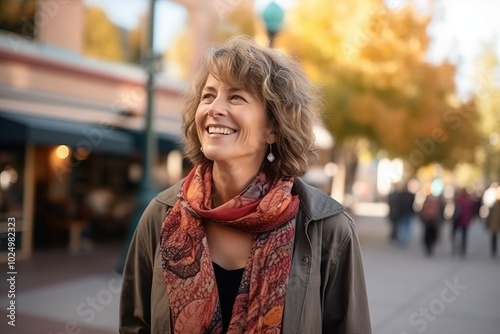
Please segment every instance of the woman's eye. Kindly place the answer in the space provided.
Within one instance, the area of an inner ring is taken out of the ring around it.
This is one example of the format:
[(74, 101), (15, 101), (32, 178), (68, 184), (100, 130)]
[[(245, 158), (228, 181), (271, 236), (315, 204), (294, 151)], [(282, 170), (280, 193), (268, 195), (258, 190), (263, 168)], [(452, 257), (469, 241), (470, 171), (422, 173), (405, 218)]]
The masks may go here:
[(214, 96), (212, 95), (214, 94), (208, 93), (204, 94), (203, 94), (201, 98), (203, 100), (213, 99)]
[(245, 99), (239, 95), (232, 95), (230, 98), (230, 100), (240, 100), (245, 101)]

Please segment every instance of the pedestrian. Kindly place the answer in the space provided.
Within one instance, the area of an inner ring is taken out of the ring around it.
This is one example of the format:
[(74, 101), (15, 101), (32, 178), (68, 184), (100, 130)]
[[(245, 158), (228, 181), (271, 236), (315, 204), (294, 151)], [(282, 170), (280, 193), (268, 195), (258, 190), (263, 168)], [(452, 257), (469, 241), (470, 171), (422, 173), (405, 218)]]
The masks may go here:
[(398, 198), (399, 213), (397, 227), (398, 225), (398, 239), (402, 246), (407, 246), (410, 244), (412, 235), (412, 222), (414, 214), (414, 206), (415, 194), (408, 189), (408, 182), (403, 182), (401, 186), (401, 190), (399, 191)]
[(120, 311), (120, 333), (350, 333), (371, 333), (367, 296), (360, 247), (354, 222), (341, 205), (324, 192), (306, 184), (300, 179), (315, 153), (313, 127), (318, 121), (316, 90), (308, 81), (296, 62), (277, 50), (259, 47), (247, 37), (236, 37), (223, 44), (209, 49), (202, 59), (183, 110), (184, 149), (193, 166), (186, 178), (158, 195), (150, 204), (141, 218), (131, 244), (124, 271)]
[(496, 199), (492, 206), (489, 209), (489, 213), (486, 219), (486, 226), (490, 233), (491, 237), (491, 247), (490, 249), (492, 257), (496, 257), (497, 253), (497, 236), (500, 232), (500, 187), (496, 187)]
[(463, 258), (466, 254), (467, 248), (467, 244), (468, 230), (471, 223), (473, 219), (477, 212), (477, 201), (472, 198), (472, 196), (467, 193), (466, 189), (462, 188), (457, 192), (454, 203), (455, 203), (455, 213), (453, 218), (452, 235), (452, 247), (454, 251), (456, 248), (456, 235), (460, 230), (461, 234), (461, 240), (459, 250), (459, 255)]
[(414, 214), (414, 206), (415, 194), (408, 189), (408, 183), (404, 181), (401, 181), (397, 183), (393, 192), (389, 194), (389, 215), (392, 227), (391, 236), (391, 240), (395, 241), (402, 246), (407, 246), (410, 244), (412, 235), (412, 221)]
[(399, 192), (396, 186), (389, 194), (387, 199), (387, 203), (389, 208), (388, 217), (390, 223), (390, 227), (389, 240), (391, 243), (398, 242), (398, 234), (397, 236), (398, 227), (397, 225), (399, 216), (398, 209), (399, 207), (398, 202), (398, 198)]
[(419, 216), (424, 226), (423, 241), (425, 252), (427, 256), (433, 256), (434, 248), (437, 242), (440, 226), (443, 220), (443, 213), (444, 207), (442, 199), (438, 196), (431, 193), (426, 196), (421, 209), (419, 213)]

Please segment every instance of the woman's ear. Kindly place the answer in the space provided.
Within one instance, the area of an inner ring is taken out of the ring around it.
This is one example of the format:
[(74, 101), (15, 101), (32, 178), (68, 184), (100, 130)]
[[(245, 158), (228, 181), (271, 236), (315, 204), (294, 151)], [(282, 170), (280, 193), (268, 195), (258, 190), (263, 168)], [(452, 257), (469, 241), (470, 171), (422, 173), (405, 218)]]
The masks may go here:
[(276, 134), (274, 131), (272, 132), (268, 135), (267, 143), (270, 144), (274, 144), (276, 141)]
[(269, 144), (273, 144), (277, 142), (280, 129), (277, 119), (274, 116), (271, 122), (271, 130), (269, 138), (270, 140)]
[(276, 138), (277, 136), (276, 131), (274, 127), (270, 128), (266, 132), (266, 142), (269, 144), (273, 144), (276, 142), (277, 138)]
[(275, 128), (270, 126), (271, 127), (266, 127), (261, 130), (261, 137), (262, 143), (272, 144), (275, 143), (277, 139)]

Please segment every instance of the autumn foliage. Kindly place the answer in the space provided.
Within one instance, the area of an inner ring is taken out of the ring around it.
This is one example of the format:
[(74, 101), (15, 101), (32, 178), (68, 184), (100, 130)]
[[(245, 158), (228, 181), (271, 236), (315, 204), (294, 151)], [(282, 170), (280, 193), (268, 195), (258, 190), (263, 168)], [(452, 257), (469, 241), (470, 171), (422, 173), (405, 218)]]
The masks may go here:
[(299, 58), (308, 74), (322, 89), (327, 103), (324, 118), (326, 125), (340, 143), (355, 138), (367, 138), (379, 149), (384, 149), (391, 156), (405, 158), (414, 169), (435, 161), (451, 166), (460, 161), (472, 161), (472, 152), (479, 142), (475, 126), (478, 117), (474, 103), (461, 101), (456, 97), (455, 76), (455, 66), (449, 62), (438, 64), (431, 63), (425, 58), (430, 42), (427, 29), (432, 17), (421, 14), (411, 5), (388, 10), (380, 0), (363, 0), (344, 2), (314, 1), (299, 1), (279, 39), (279, 46)]
[[(294, 7), (286, 11), (286, 24), (275, 40), (275, 47), (281, 49), (299, 60), (310, 79), (320, 87), (325, 101), (324, 122), (336, 139), (336, 150), (347, 147), (354, 148), (358, 139), (369, 139), (374, 151), (384, 150), (391, 157), (402, 157), (413, 170), (433, 162), (438, 162), (449, 168), (460, 162), (473, 162), (476, 156), (474, 152), (481, 141), (477, 104), (474, 100), (463, 101), (456, 96), (456, 65), (447, 61), (438, 64), (429, 62), (426, 57), (430, 42), (428, 27), (432, 20), (432, 16), (420, 12), (409, 2), (396, 8), (388, 8), (383, 0), (363, 0), (341, 1), (319, 0), (297, 0)], [(87, 55), (116, 60), (125, 58), (119, 53), (118, 32), (96, 7), (87, 9), (87, 22), (85, 51)], [(221, 41), (238, 34), (258, 36), (263, 30), (263, 21), (243, 1), (225, 11), (225, 15), (213, 21), (209, 34), (212, 40)], [(180, 36), (164, 58), (176, 64), (178, 73), (187, 78), (191, 64), (190, 57), (191, 44), (188, 36), (185, 32)], [(133, 35), (134, 45), (138, 48), (137, 36)]]

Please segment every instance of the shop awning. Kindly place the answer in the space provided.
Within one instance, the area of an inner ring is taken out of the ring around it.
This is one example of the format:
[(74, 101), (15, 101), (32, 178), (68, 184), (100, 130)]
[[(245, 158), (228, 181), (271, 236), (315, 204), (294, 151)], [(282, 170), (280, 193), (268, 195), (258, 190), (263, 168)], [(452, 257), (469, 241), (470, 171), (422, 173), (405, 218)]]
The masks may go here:
[(42, 145), (56, 145), (63, 144), (74, 148), (83, 147), (95, 152), (103, 152), (120, 155), (129, 154), (134, 151), (135, 147), (134, 139), (131, 135), (103, 125), (77, 122), (58, 119), (52, 119), (19, 114), (0, 112), (0, 144), (9, 145), (27, 143), (32, 143)]
[[(182, 150), (182, 140), (180, 136), (175, 134), (159, 133), (156, 134), (157, 140), (157, 146), (158, 152), (168, 153), (173, 150)], [(121, 129), (121, 131), (126, 131), (127, 134), (131, 134), (133, 136), (136, 150), (142, 151), (144, 147), (144, 137), (143, 132), (132, 130), (125, 130)]]

